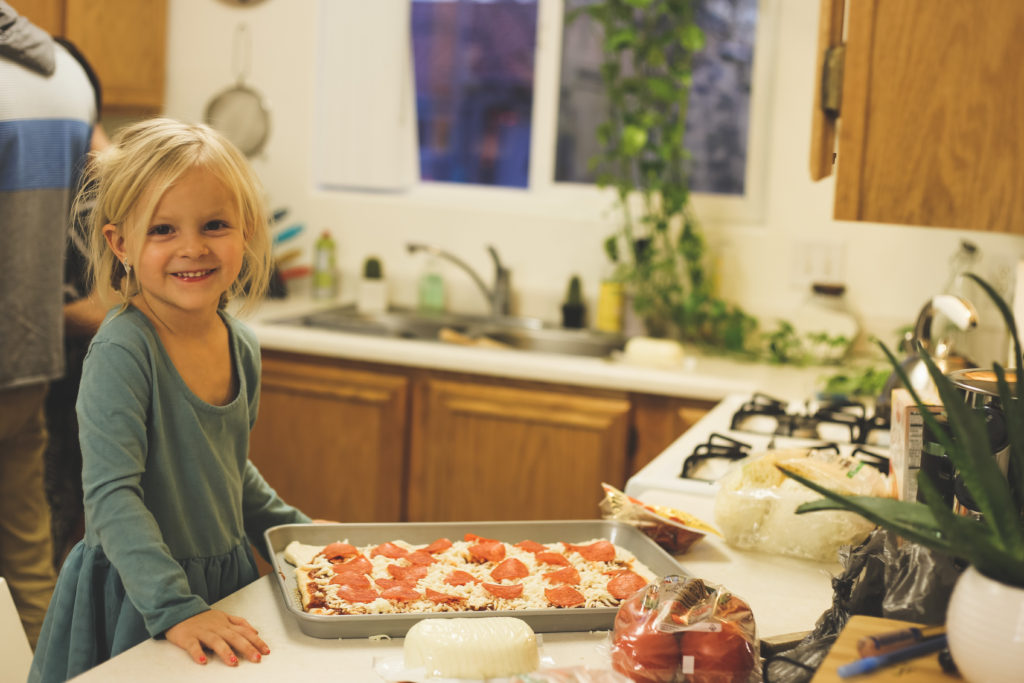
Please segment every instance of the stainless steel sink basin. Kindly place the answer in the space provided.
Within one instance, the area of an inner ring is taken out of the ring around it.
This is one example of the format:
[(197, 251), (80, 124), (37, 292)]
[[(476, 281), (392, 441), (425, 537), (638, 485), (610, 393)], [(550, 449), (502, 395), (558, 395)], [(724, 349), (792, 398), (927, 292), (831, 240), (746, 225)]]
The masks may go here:
[(428, 341), (444, 341), (462, 344), (576, 355), (604, 357), (614, 350), (623, 348), (626, 340), (623, 336), (587, 330), (568, 329), (546, 325), (539, 319), (518, 317), (495, 317), (483, 315), (427, 314), (409, 309), (395, 308), (380, 314), (361, 314), (352, 306), (343, 306), (306, 315), (274, 321), (279, 324), (297, 325), (357, 334)]

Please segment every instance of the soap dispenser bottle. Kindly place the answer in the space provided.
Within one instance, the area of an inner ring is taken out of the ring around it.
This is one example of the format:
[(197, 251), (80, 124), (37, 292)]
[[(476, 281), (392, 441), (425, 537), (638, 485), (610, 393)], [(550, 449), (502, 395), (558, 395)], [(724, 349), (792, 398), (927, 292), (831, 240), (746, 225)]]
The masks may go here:
[(432, 257), (428, 260), (424, 270), (420, 277), (418, 285), (418, 307), (421, 312), (430, 313), (443, 313), (446, 307), (445, 285), (440, 271), (440, 267), (437, 259)]

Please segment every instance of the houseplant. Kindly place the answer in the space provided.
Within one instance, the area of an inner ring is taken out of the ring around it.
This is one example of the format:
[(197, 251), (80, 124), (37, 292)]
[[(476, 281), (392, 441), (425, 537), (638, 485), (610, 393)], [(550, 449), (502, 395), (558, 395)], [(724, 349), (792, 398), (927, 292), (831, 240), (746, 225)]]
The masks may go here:
[(604, 50), (600, 73), (608, 103), (607, 119), (597, 128), (600, 151), (591, 161), (599, 186), (614, 188), (621, 217), (620, 229), (605, 241), (605, 253), (615, 265), (617, 279), (623, 283), (632, 306), (652, 336), (674, 337), (741, 351), (757, 321), (715, 295), (706, 262), (706, 243), (690, 205), (687, 150), (683, 143), (694, 55), (704, 47), (704, 33), (695, 21), (695, 4), (689, 0), (594, 0), (568, 13), (569, 21), (585, 14), (603, 30)]
[[(868, 497), (843, 496), (787, 470), (783, 472), (826, 497), (799, 507), (797, 513), (839, 509), (852, 511), (910, 541), (960, 559), (969, 565), (954, 589), (947, 620), (951, 651), (962, 672), (971, 680), (1017, 680), (1024, 667), (1024, 643), (1010, 640), (1024, 618), (1024, 376), (1024, 364), (1015, 319), (1003, 298), (983, 279), (971, 275), (998, 307), (1012, 337), (1015, 369), (1009, 380), (1002, 366), (993, 364), (1008, 433), (1010, 454), (1008, 472), (1004, 475), (993, 457), (984, 412), (967, 405), (949, 378), (943, 375), (929, 355), (920, 351), (938, 391), (949, 432), (939, 426), (939, 418), (926, 409), (914, 389), (910, 390), (925, 422), (937, 437), (981, 514), (979, 518), (954, 514), (923, 469), (917, 478), (925, 503)], [(882, 348), (906, 387), (912, 386), (894, 355), (883, 344)], [(1003, 673), (983, 668), (997, 665)]]

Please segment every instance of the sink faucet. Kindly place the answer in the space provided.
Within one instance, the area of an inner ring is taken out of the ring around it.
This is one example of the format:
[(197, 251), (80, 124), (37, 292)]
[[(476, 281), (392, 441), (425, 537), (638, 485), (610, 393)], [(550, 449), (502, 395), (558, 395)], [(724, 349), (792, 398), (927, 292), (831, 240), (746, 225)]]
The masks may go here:
[(488, 244), (487, 248), (495, 266), (494, 283), (492, 287), (488, 287), (480, 275), (463, 260), (451, 253), (434, 245), (415, 243), (407, 243), (407, 249), (409, 253), (424, 251), (435, 256), (447, 259), (468, 273), (483, 294), (489, 305), (492, 317), (508, 316), (510, 312), (510, 271), (504, 267), (494, 246)]

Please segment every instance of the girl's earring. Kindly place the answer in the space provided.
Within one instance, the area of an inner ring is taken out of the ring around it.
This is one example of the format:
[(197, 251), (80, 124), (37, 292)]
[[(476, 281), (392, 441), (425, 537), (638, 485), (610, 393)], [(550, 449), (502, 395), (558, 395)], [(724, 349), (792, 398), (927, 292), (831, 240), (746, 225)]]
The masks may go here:
[(126, 261), (122, 261), (125, 271), (126, 278), (130, 278), (132, 266)]

